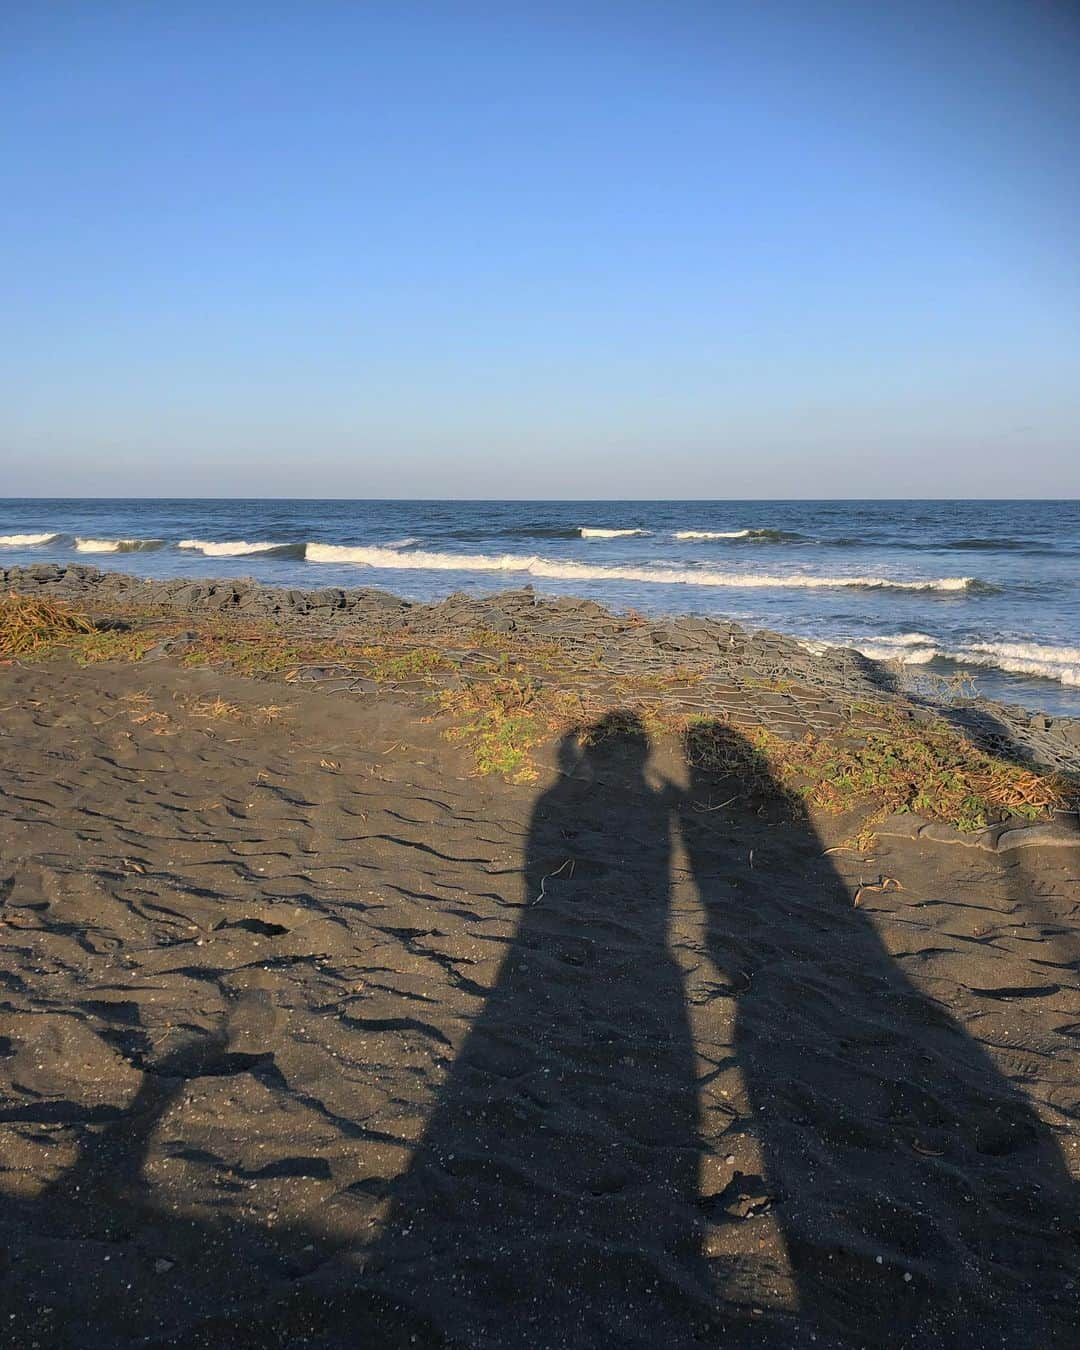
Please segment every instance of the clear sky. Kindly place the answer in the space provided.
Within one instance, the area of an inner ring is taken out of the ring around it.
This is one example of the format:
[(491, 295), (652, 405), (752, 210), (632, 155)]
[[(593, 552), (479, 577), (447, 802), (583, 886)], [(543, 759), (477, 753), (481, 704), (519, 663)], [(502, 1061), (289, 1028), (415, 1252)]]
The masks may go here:
[(0, 15), (2, 347), (0, 354), (0, 494), (589, 497), (1080, 496), (1080, 6), (1073, 0), (574, 0), (374, 0), (231, 3), (7, 0)]

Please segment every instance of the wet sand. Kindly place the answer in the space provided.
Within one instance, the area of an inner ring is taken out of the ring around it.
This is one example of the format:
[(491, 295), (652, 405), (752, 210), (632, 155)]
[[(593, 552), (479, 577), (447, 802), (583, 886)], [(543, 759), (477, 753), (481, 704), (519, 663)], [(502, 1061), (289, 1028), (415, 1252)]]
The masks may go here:
[[(532, 786), (478, 778), (418, 695), (379, 693), (348, 698), (172, 665), (0, 667), (0, 1238), (0, 1344), (23, 1347), (668, 1346), (1062, 1346), (1073, 1344), (1080, 1275), (1076, 1119), (1080, 852), (1064, 846), (995, 852), (883, 835), (868, 855), (848, 847), (853, 821), (811, 818), (738, 797), (736, 785), (689, 771), (676, 746), (635, 735), (552, 748)], [(861, 892), (882, 875), (903, 887)]]

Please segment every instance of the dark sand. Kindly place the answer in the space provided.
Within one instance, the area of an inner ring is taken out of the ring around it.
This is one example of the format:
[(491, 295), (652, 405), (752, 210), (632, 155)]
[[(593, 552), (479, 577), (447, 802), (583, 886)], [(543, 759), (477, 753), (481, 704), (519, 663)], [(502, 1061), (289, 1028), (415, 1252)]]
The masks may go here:
[[(532, 788), (476, 778), (412, 696), (333, 697), (163, 664), (81, 671), (62, 664), (0, 670), (0, 1240), (0, 1343), (23, 1348), (497, 1346), (1074, 1346), (1080, 1275), (1076, 1116), (1080, 859), (1076, 849), (1026, 847), (1005, 853), (884, 837), (870, 855), (825, 849), (852, 833), (852, 821), (816, 822), (731, 799), (739, 785), (691, 777), (672, 747), (630, 737), (586, 751), (564, 744)], [(904, 886), (852, 900), (858, 886), (883, 874)], [(245, 715), (208, 716), (219, 694)]]

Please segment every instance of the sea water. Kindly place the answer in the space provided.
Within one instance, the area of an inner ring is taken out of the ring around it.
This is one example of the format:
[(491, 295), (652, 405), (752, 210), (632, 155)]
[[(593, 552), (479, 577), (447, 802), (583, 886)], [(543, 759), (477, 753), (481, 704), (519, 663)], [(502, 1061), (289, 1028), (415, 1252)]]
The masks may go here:
[(578, 594), (651, 615), (687, 613), (730, 617), (749, 627), (769, 627), (817, 644), (851, 645), (867, 655), (943, 674), (968, 671), (983, 695), (1056, 713), (1080, 715), (1080, 501), (678, 501), (644, 502), (0, 499), (0, 565), (84, 562), (146, 576), (253, 577), (266, 584), (296, 586), (377, 586), (414, 599), (435, 599), (456, 590), (479, 593), (531, 584), (540, 594)]

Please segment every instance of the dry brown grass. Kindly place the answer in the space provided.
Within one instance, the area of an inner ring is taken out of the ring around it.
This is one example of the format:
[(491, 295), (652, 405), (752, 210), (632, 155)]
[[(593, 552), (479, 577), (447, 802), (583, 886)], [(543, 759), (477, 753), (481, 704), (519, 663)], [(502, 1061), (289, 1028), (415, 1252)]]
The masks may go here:
[(869, 838), (872, 824), (890, 814), (910, 812), (973, 831), (1012, 816), (1037, 821), (1080, 803), (1080, 783), (1064, 775), (1039, 772), (993, 755), (944, 722), (917, 723), (904, 709), (869, 708), (864, 718), (833, 736), (810, 735), (792, 743), (763, 727), (735, 729), (720, 719), (685, 712), (650, 696), (626, 698), (624, 689), (582, 693), (527, 675), (477, 680), (438, 693), (439, 710), (454, 720), (446, 735), (471, 750), (477, 771), (524, 783), (538, 776), (531, 754), (557, 734), (576, 731), (583, 746), (622, 736), (646, 736), (655, 743), (674, 740), (691, 769), (725, 780), (733, 801), (780, 800), (794, 811), (811, 807), (830, 813), (866, 811), (865, 838)]
[(9, 658), (32, 657), (79, 636), (94, 632), (94, 624), (88, 616), (64, 602), (13, 593), (0, 598), (0, 656)]
[(209, 698), (196, 699), (186, 704), (186, 709), (192, 717), (216, 720), (252, 721), (266, 723), (278, 720), (286, 710), (283, 706), (272, 704), (245, 708), (220, 696)]
[(1036, 820), (1080, 803), (1080, 784), (1060, 774), (1040, 773), (989, 754), (943, 721), (920, 725), (896, 717), (831, 738), (809, 735), (797, 742), (786, 741), (762, 728), (740, 733), (714, 718), (688, 718), (683, 731), (683, 744), (689, 764), (739, 782), (747, 795), (776, 796), (799, 799), (833, 814), (869, 806), (874, 819), (906, 812), (947, 821), (968, 832), (1010, 816)]
[(237, 720), (244, 718), (244, 711), (239, 705), (232, 703), (220, 696), (210, 698), (198, 699), (188, 703), (187, 710), (193, 717), (219, 720), (223, 718)]

